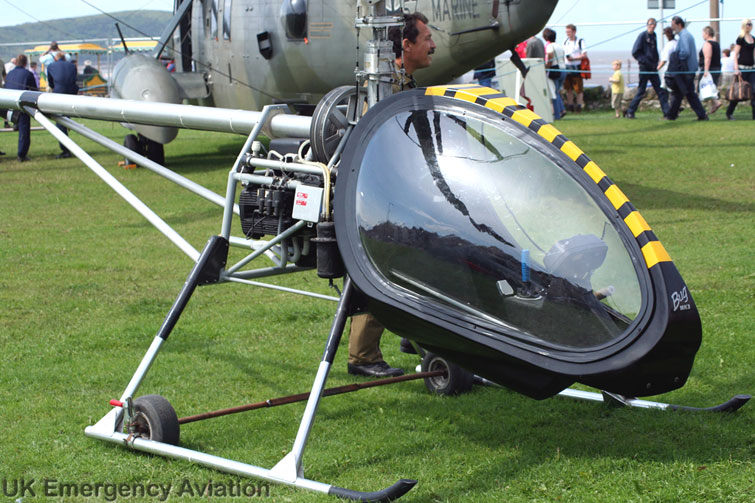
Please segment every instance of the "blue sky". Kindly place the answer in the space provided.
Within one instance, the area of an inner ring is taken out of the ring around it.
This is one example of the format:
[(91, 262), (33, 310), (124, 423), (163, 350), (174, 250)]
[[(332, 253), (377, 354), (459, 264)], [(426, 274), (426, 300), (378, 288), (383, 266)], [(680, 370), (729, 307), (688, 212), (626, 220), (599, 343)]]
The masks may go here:
[[(560, 0), (548, 25), (556, 27), (559, 42), (565, 37), (563, 28), (555, 26), (570, 23), (578, 25), (578, 35), (586, 41), (588, 48), (594, 45), (594, 50), (630, 50), (633, 42), (649, 16), (659, 17), (659, 10), (647, 10), (647, 0)], [(45, 21), (69, 17), (100, 14), (91, 4), (106, 12), (112, 13), (126, 9), (143, 10), (172, 10), (173, 0), (132, 0), (128, 3), (121, 0), (46, 0), (0, 0), (0, 26), (9, 26), (28, 22)], [(702, 40), (700, 36), (701, 29), (708, 23), (693, 21), (709, 17), (709, 0), (676, 0), (676, 10), (664, 12), (664, 16), (670, 16), (679, 11), (684, 10), (681, 15), (692, 22), (690, 30), (700, 44)], [(722, 17), (729, 18), (755, 17), (755, 0), (724, 0), (720, 5)], [(739, 30), (739, 21), (721, 22), (722, 43), (724, 47), (734, 42)], [(607, 23), (633, 20), (636, 24), (629, 25), (590, 26), (586, 23)], [(612, 40), (608, 40), (626, 32), (631, 32)]]

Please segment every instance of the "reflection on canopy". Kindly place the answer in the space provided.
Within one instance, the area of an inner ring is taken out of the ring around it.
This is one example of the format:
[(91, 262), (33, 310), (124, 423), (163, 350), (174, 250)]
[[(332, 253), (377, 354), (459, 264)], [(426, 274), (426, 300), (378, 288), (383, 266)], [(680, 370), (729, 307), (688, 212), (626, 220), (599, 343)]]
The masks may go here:
[(579, 183), (521, 137), (521, 133), (501, 123), (443, 111), (416, 110), (398, 114), (378, 127), (366, 148), (357, 183), (356, 217), (362, 243), (373, 265), (390, 285), (446, 305), (469, 317), (500, 325), (532, 344), (579, 349), (600, 347), (621, 337), (642, 308), (642, 296), (636, 269), (614, 225)]

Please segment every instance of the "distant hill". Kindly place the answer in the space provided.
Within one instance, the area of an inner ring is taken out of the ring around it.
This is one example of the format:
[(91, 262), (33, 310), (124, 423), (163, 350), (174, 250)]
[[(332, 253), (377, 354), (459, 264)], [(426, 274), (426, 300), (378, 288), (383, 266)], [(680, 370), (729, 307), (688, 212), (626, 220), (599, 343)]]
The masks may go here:
[[(115, 27), (115, 19), (105, 15), (88, 16), (62, 19), (33, 23), (28, 23), (7, 27), (0, 27), (0, 43), (37, 42), (108, 38), (118, 41), (119, 36)], [(124, 37), (140, 37), (147, 36), (159, 37), (163, 29), (172, 16), (171, 12), (161, 11), (132, 11), (115, 12), (110, 14), (119, 20)], [(30, 44), (11, 46), (0, 45), (0, 57), (6, 61), (23, 50), (31, 48)], [(125, 25), (133, 26), (136, 30), (130, 28)]]

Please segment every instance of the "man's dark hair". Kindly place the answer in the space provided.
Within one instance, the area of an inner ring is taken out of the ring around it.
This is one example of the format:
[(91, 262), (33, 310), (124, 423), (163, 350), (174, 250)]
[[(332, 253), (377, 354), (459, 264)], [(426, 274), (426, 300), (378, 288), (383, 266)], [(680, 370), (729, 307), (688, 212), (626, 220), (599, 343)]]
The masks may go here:
[(554, 43), (556, 42), (556, 33), (555, 31), (550, 29), (551, 28), (547, 28), (545, 29), (544, 29), (542, 34), (544, 39), (549, 42)]
[(404, 14), (404, 24), (403, 29), (400, 27), (393, 27), (389, 29), (388, 38), (393, 42), (393, 48), (396, 58), (402, 57), (402, 43), (403, 39), (408, 39), (411, 43), (416, 43), (419, 32), (417, 25), (418, 21), (428, 25), (428, 19), (424, 14), (417, 12), (410, 14)]
[(683, 19), (679, 16), (674, 16), (672, 19), (672, 23), (676, 24), (682, 27), (683, 28), (685, 27), (685, 23)]
[(20, 66), (21, 67), (26, 68), (28, 60), (26, 55), (22, 53), (23, 54), (19, 54), (16, 58), (16, 66)]
[(577, 31), (577, 27), (573, 24), (567, 24), (565, 28), (569, 29), (575, 32)]

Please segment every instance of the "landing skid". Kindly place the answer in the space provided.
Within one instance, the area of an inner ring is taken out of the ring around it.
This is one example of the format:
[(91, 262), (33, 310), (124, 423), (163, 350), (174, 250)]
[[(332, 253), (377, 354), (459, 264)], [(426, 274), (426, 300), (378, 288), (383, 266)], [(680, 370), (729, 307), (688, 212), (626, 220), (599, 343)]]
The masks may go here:
[[(729, 400), (718, 405), (707, 407), (696, 407), (672, 404), (643, 400), (614, 393), (604, 391), (598, 392), (592, 392), (569, 388), (560, 392), (557, 396), (589, 401), (602, 402), (612, 406), (625, 407), (679, 411), (710, 412), (720, 412), (729, 413), (734, 412), (741, 408), (751, 399), (751, 395), (741, 394), (736, 395)], [(500, 387), (500, 386), (486, 379), (475, 376), (476, 383), (488, 386)]]

